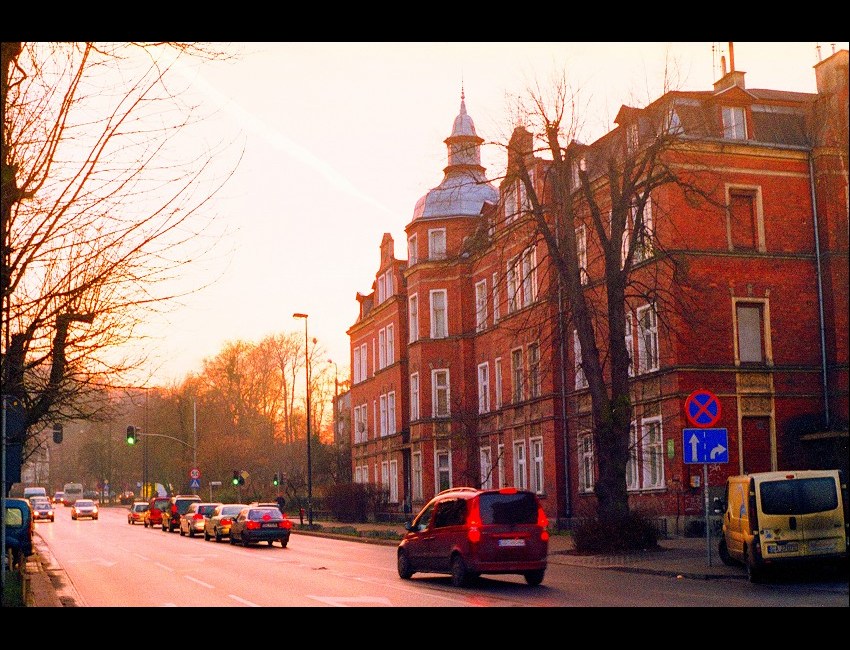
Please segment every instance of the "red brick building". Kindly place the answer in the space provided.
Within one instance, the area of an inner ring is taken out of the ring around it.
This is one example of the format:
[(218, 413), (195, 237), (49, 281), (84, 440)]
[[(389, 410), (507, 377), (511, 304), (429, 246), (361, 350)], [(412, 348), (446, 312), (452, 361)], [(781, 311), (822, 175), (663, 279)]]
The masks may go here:
[[(628, 297), (626, 343), (632, 357), (631, 388), (633, 423), (626, 483), (632, 507), (650, 513), (671, 533), (704, 514), (703, 472), (707, 470), (710, 497), (718, 494), (727, 475), (751, 471), (815, 467), (848, 468), (848, 51), (841, 50), (815, 66), (817, 94), (746, 88), (744, 72), (733, 69), (706, 92), (669, 92), (642, 110), (623, 106), (615, 129), (583, 149), (591, 175), (594, 155), (615, 141), (639, 143), (653, 134), (644, 127), (660, 115), (678, 137), (665, 162), (681, 175), (690, 174), (702, 200), (676, 183), (653, 189), (644, 222), (645, 242), (635, 253), (633, 274), (650, 286), (670, 259), (681, 269), (666, 289), (688, 295), (690, 308), (675, 310), (639, 296)], [(522, 221), (530, 201), (521, 183), (503, 181), (498, 189), (488, 182), (480, 162), (481, 143), (463, 99), (447, 145), (448, 161), (443, 182), (420, 199), (407, 226), (408, 260), (395, 260), (393, 238), (385, 233), (373, 293), (358, 296), (361, 313), (348, 331), (352, 348), (352, 468), (354, 480), (384, 486), (392, 508), (414, 510), (446, 486), (466, 485), (529, 487), (539, 494), (550, 519), (564, 521), (594, 512), (596, 465), (588, 394), (577, 359), (577, 346), (546, 246)], [(696, 391), (706, 391), (718, 397), (717, 427), (727, 431), (728, 463), (689, 463), (685, 400)], [(548, 161), (532, 154), (532, 135), (519, 127), (508, 150), (521, 152), (537, 194), (546, 197)], [(604, 271), (591, 228), (576, 230), (588, 296)], [(601, 180), (593, 191), (608, 191)]]

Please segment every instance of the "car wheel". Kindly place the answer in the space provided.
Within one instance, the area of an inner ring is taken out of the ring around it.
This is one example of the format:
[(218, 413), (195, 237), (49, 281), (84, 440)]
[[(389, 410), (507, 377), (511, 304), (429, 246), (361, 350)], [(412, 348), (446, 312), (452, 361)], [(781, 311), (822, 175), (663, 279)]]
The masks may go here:
[(466, 585), (468, 580), (468, 574), (466, 564), (460, 555), (455, 555), (451, 562), (451, 577), (452, 585), (456, 587), (462, 587)]
[(93, 516), (92, 519), (94, 520), (98, 520), (98, 516)]
[(543, 580), (545, 571), (542, 569), (525, 572), (523, 575), (528, 585), (533, 586), (537, 586), (541, 584)]
[(724, 565), (729, 566), (734, 566), (736, 563), (734, 559), (729, 555), (728, 550), (725, 539), (721, 539), (718, 545), (718, 550), (719, 556)]
[(180, 531), (180, 536), (185, 536), (185, 533), (181, 526), (179, 533)]
[(231, 545), (236, 545), (236, 541), (235, 537), (231, 534), (229, 540)]
[(274, 542), (273, 540), (268, 540), (267, 542), (270, 547), (273, 546)]
[(287, 549), (288, 541), (289, 540), (280, 540), (281, 542), (281, 547), (285, 549), (286, 547)]
[(408, 555), (406, 551), (400, 550), (397, 557), (397, 567), (398, 573), (401, 578), (406, 580), (411, 578), (414, 573), (414, 571)]
[(206, 541), (210, 541), (211, 538), (208, 532), (205, 528), (204, 535), (205, 542)]
[(756, 565), (755, 561), (752, 560), (749, 553), (749, 549), (745, 549), (745, 563), (747, 570), (748, 578), (751, 583), (758, 583), (762, 581), (763, 577), (761, 568)]
[(218, 543), (222, 542), (222, 536), (219, 530), (217, 528), (215, 531), (215, 541)]
[(143, 522), (143, 526), (146, 528), (148, 528), (148, 522), (146, 520)]

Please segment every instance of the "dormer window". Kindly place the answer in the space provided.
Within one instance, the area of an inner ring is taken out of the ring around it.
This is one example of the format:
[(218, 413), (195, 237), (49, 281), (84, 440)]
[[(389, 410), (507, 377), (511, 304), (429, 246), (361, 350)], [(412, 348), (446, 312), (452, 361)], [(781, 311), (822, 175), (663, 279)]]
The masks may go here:
[(728, 139), (743, 140), (747, 139), (745, 112), (744, 107), (722, 107), (723, 132), (724, 138)]
[(446, 232), (444, 228), (429, 230), (429, 260), (441, 260), (446, 258)]
[(639, 144), (639, 135), (638, 126), (635, 122), (626, 126), (626, 142), (627, 152), (629, 155), (633, 154), (637, 151)]
[(584, 156), (583, 156), (578, 159), (573, 161), (572, 168), (572, 181), (573, 189), (576, 189), (580, 187), (580, 171), (586, 171), (586, 160)]

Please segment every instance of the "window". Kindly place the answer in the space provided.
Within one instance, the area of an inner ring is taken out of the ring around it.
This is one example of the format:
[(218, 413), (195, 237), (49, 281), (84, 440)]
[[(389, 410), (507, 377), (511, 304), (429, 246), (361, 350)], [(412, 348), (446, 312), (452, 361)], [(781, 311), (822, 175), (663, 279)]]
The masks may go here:
[(529, 375), (529, 382), (530, 396), (533, 398), (540, 397), (541, 393), (540, 358), (540, 352), (539, 343), (536, 342), (528, 345)]
[(580, 271), (580, 281), (582, 285), (587, 285), (589, 277), (587, 270), (587, 247), (586, 226), (582, 224), (576, 231), (576, 240), (578, 263)]
[(500, 309), (498, 291), (498, 274), (493, 272), (492, 279), (492, 291), (493, 313), (493, 320), (494, 324), (497, 323), (500, 317)]
[(382, 327), (379, 331), (378, 342), (379, 353), (378, 354), (378, 365), (379, 369), (385, 368), (386, 364), (386, 329)]
[(589, 493), (593, 491), (594, 485), (594, 471), (593, 448), (592, 435), (588, 433), (579, 436), (578, 441), (579, 475), (579, 491), (583, 493)]
[(481, 489), (491, 489), (493, 484), (492, 481), (492, 465), (491, 450), (490, 446), (480, 447), (479, 459), (480, 457), (480, 485)]
[(476, 330), (481, 331), (485, 329), (487, 325), (487, 291), (486, 280), (483, 280), (475, 284), (476, 300)]
[(433, 408), (432, 417), (448, 417), (450, 414), (449, 391), (449, 369), (432, 370), (432, 383), (433, 391), (432, 398)]
[(478, 365), (478, 413), (486, 413), (490, 411), (489, 384), (489, 364), (485, 362), (485, 363)]
[(445, 338), (448, 336), (447, 319), (447, 294), (446, 290), (433, 290), (430, 292), (431, 304), (431, 332), (430, 334), (432, 339)]
[(504, 202), (505, 222), (508, 224), (515, 220), (518, 214), (517, 197), (517, 182), (509, 182), (504, 188), (504, 194), (505, 198)]
[(384, 394), (379, 396), (380, 410), (380, 436), (383, 437), (388, 434), (387, 411), (387, 396)]
[(392, 324), (386, 327), (386, 365), (390, 365), (394, 363), (394, 325)]
[(643, 488), (648, 489), (664, 487), (664, 463), (662, 434), (660, 417), (649, 420), (644, 420), (642, 425), (643, 459)]
[(410, 376), (410, 420), (415, 421), (419, 419), (419, 377), (418, 373), (412, 373)]
[(386, 299), (385, 279), (385, 275), (380, 275), (377, 279), (377, 285), (378, 289), (377, 292), (377, 304), (381, 304)]
[(582, 156), (572, 162), (572, 190), (579, 189), (581, 181), (580, 176), (580, 171), (586, 171), (586, 160), (584, 156)]
[(361, 352), (359, 347), (355, 347), (353, 350), (353, 380), (355, 384), (360, 382), (363, 378), (361, 376), (361, 363), (360, 356)]
[(626, 313), (625, 334), (625, 343), (629, 359), (628, 373), (629, 377), (634, 376), (634, 365), (633, 361), (634, 357), (633, 338), (633, 317), (631, 313)]
[(495, 386), (495, 405), (497, 409), (502, 407), (503, 402), (502, 393), (503, 388), (502, 369), (502, 362), (501, 358), (497, 358), (494, 362)]
[(440, 229), (433, 229), (428, 231), (429, 239), (429, 260), (441, 260), (446, 258), (446, 232), (444, 227)]
[(451, 478), (450, 455), (448, 451), (444, 450), (438, 450), (435, 454), (436, 493), (451, 488)]
[(364, 405), (354, 407), (353, 411), (354, 427), (354, 439), (355, 443), (365, 442), (368, 438), (367, 429), (367, 411), (365, 403)]
[[(640, 230), (635, 235), (635, 251), (633, 261), (638, 262), (649, 259), (653, 253), (654, 224), (653, 222), (652, 201), (647, 198), (644, 208)], [(631, 213), (631, 224), (633, 231), (638, 219), (638, 211), (637, 207), (633, 207)]]
[(743, 107), (722, 107), (723, 137), (729, 139), (743, 140), (747, 138), (746, 129), (745, 111)]
[(524, 399), (523, 382), (523, 368), (522, 349), (519, 348), (512, 351), (511, 355), (512, 359), (512, 378), (513, 382), (512, 389), (512, 402), (517, 403)]
[(412, 473), (412, 497), (414, 501), (422, 500), (423, 496), (423, 478), (422, 457), (421, 452), (418, 451), (413, 453), (411, 457)]
[(415, 294), (409, 297), (409, 342), (414, 342), (418, 340), (419, 336), (418, 305), (418, 296)]
[(360, 380), (364, 381), (368, 378), (367, 371), (367, 364), (368, 360), (367, 355), (367, 344), (363, 343), (360, 347)]
[(388, 488), (389, 480), (389, 465), (388, 461), (383, 461), (381, 464), (381, 486), (384, 488)]
[(387, 430), (389, 435), (396, 433), (397, 429), (396, 424), (396, 405), (395, 392), (394, 391), (387, 393), (387, 422), (388, 428)]
[(413, 234), (408, 239), (408, 265), (412, 266), (418, 262), (417, 239), (417, 235)]
[(637, 123), (632, 123), (627, 125), (626, 130), (626, 149), (628, 154), (631, 155), (637, 151), (639, 144), (639, 131)]
[(382, 303), (394, 294), (394, 290), (392, 274), (392, 270), (391, 269), (378, 276), (378, 294), (377, 305)]
[(758, 228), (756, 209), (756, 195), (754, 191), (735, 190), (729, 192), (729, 228), (732, 250), (755, 251), (758, 247), (758, 240), (757, 236)]
[(398, 464), (397, 460), (391, 460), (389, 463), (389, 503), (398, 503), (399, 499), (398, 480)]
[(498, 453), (497, 463), (498, 473), (498, 487), (501, 488), (506, 486), (506, 480), (504, 462), (504, 444), (499, 444), (497, 449)]
[(737, 302), (736, 307), (738, 359), (740, 363), (764, 363), (765, 359), (763, 340), (764, 334), (762, 307), (762, 303), (753, 303)]
[(525, 489), (527, 486), (527, 475), (526, 458), (525, 454), (526, 450), (524, 441), (516, 441), (513, 446), (514, 456), (513, 470), (514, 474), (514, 486), (519, 489)]
[(588, 384), (586, 376), (583, 369), (581, 344), (578, 337), (577, 330), (574, 330), (574, 348), (573, 352), (574, 356), (574, 365), (575, 387), (576, 390), (587, 388)]
[(658, 370), (659, 364), (658, 336), (657, 327), (657, 318), (654, 306), (648, 305), (637, 310), (638, 326), (638, 342), (639, 364), (640, 372), (643, 373)]
[(529, 305), (537, 298), (536, 264), (536, 247), (531, 247), (508, 262), (507, 271), (508, 313), (511, 313)]
[(627, 490), (637, 490), (639, 487), (638, 444), (636, 423), (632, 422), (629, 433), (629, 442), (628, 455), (626, 467), (626, 482)]
[(535, 438), (530, 440), (531, 462), (531, 490), (538, 494), (542, 494), (544, 491), (543, 456), (543, 445), (542, 438)]

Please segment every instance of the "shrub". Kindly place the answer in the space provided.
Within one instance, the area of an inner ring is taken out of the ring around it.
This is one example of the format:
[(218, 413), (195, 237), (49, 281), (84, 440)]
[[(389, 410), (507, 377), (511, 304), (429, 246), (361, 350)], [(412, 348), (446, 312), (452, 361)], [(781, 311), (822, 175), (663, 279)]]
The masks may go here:
[(594, 517), (584, 520), (575, 527), (573, 531), (574, 544), (577, 551), (593, 553), (616, 552), (657, 548), (657, 532), (651, 520), (642, 513), (630, 512), (628, 516), (620, 522), (602, 521)]
[(368, 519), (370, 496), (367, 484), (353, 483), (334, 485), (330, 487), (324, 501), (327, 508), (335, 520), (342, 522), (356, 522), (365, 523)]

